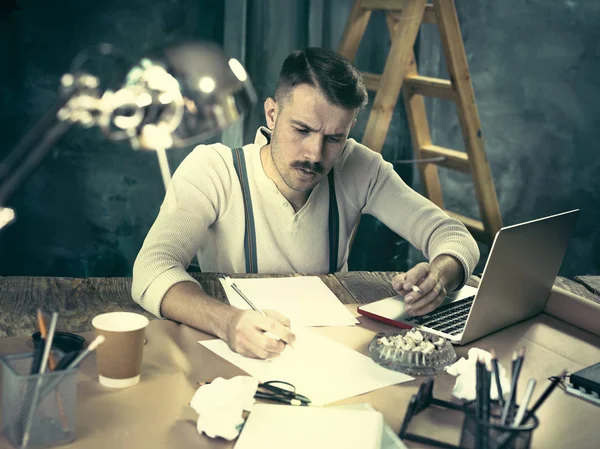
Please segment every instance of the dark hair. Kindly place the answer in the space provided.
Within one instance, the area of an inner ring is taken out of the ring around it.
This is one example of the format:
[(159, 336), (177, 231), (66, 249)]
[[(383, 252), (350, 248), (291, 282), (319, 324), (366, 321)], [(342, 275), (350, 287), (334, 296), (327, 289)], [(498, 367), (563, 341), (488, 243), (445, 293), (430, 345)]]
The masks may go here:
[(286, 58), (281, 69), (275, 92), (275, 98), (278, 103), (284, 101), (295, 87), (302, 84), (306, 84), (318, 88), (330, 103), (348, 109), (355, 109), (364, 107), (368, 100), (368, 95), (361, 75), (352, 62), (335, 52), (321, 48), (311, 47), (304, 50), (296, 50)]

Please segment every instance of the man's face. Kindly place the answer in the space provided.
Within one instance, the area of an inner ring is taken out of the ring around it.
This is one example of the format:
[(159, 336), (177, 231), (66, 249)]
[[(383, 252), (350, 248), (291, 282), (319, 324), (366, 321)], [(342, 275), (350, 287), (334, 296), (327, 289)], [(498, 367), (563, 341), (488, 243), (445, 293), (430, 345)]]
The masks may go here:
[(291, 190), (298, 192), (310, 192), (329, 172), (339, 159), (351, 129), (355, 122), (356, 110), (350, 110), (330, 104), (319, 90), (305, 83), (294, 88), (282, 106), (269, 98), (265, 103), (265, 110), (268, 128), (272, 129), (271, 146), (271, 155), (276, 170), (283, 181)]

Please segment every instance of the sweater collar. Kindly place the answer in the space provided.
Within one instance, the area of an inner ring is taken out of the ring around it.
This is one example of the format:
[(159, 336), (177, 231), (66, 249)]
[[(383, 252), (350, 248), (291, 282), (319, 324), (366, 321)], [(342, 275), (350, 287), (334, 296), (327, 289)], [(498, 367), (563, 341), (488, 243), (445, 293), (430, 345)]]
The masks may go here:
[(256, 133), (254, 142), (256, 145), (263, 146), (269, 143), (270, 143), (272, 131), (266, 127), (264, 126), (260, 126), (262, 127), (259, 127)]

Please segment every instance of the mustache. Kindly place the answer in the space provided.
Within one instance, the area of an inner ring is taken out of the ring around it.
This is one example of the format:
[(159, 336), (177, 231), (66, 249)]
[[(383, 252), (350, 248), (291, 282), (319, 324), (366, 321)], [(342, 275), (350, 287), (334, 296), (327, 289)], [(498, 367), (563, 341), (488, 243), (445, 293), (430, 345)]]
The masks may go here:
[(324, 173), (325, 169), (323, 167), (320, 163), (313, 163), (309, 161), (294, 161), (290, 166), (293, 168), (297, 169), (301, 169), (321, 174)]

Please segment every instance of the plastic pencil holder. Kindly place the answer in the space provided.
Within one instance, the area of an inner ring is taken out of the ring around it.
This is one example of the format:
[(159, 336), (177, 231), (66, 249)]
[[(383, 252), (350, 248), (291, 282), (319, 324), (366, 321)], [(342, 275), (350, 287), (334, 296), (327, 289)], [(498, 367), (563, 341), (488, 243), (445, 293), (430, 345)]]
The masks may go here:
[[(76, 399), (77, 387), (76, 380), (77, 368), (54, 372), (47, 370), (43, 376), (30, 374), (33, 354), (27, 353), (4, 356), (0, 356), (3, 372), (2, 395), (2, 430), (5, 436), (13, 446), (18, 448), (23, 447), (25, 434), (28, 448), (43, 447), (48, 447), (72, 442), (75, 438), (76, 416)], [(61, 354), (53, 351), (55, 355)]]
[[(478, 419), (476, 415), (476, 402), (472, 401), (464, 404), (464, 413), (465, 417), (461, 434), (460, 447), (466, 449), (526, 449), (530, 448), (531, 440), (533, 431), (538, 427), (539, 422), (536, 416), (531, 416), (524, 425), (517, 426), (505, 425), (501, 424), (501, 418), (502, 410), (498, 403), (494, 401), (490, 403), (490, 420), (486, 420)], [(511, 423), (514, 416), (514, 412), (512, 416), (508, 416), (507, 422)]]

